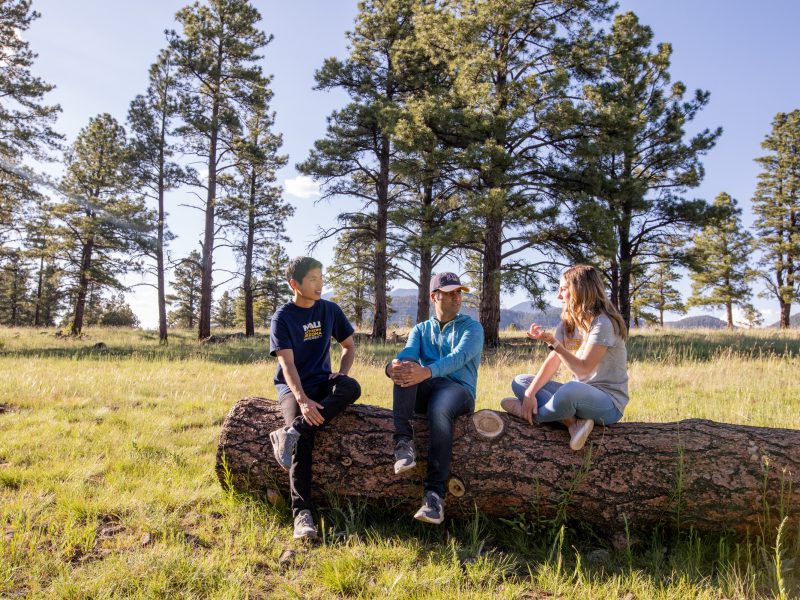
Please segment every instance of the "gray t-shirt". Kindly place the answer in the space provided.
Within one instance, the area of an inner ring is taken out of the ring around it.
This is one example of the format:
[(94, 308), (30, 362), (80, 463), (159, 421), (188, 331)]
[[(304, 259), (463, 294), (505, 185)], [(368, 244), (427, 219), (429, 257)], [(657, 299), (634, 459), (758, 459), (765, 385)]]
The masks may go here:
[(627, 359), (627, 352), (624, 339), (615, 332), (613, 323), (607, 315), (601, 314), (592, 321), (588, 332), (575, 331), (572, 336), (581, 335), (582, 343), (577, 351), (571, 348), (565, 332), (563, 321), (558, 325), (554, 336), (572, 352), (580, 357), (588, 345), (598, 345), (608, 347), (593, 373), (584, 378), (573, 377), (573, 379), (593, 386), (606, 392), (611, 398), (615, 406), (622, 412), (629, 401), (628, 390)]

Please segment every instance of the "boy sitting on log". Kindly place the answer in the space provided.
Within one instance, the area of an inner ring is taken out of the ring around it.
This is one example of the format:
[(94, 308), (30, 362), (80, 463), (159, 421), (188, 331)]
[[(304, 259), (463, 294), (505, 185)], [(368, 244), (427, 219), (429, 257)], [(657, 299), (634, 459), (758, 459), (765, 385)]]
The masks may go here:
[(431, 278), (430, 291), (435, 313), (434, 317), (415, 326), (409, 334), (407, 345), (386, 368), (386, 374), (394, 381), (393, 396), (395, 459), (395, 473), (399, 474), (416, 467), (413, 433), (410, 421), (414, 412), (427, 413), (430, 435), (428, 453), (427, 476), (424, 482), (423, 504), (414, 517), (421, 521), (436, 524), (442, 523), (444, 516), (443, 504), (450, 467), (454, 421), (456, 417), (474, 412), (478, 368), (483, 344), (483, 330), (480, 324), (469, 316), (460, 314), (462, 291), (469, 291), (454, 273), (442, 273)]
[[(317, 533), (311, 512), (312, 456), (315, 435), (318, 430), (327, 425), (350, 404), (359, 398), (361, 391), (358, 382), (347, 375), (355, 359), (354, 329), (338, 305), (321, 298), (323, 284), (322, 263), (310, 257), (297, 257), (290, 262), (286, 269), (286, 276), (294, 293), (292, 301), (278, 308), (272, 317), (270, 331), (270, 353), (279, 359), (274, 381), (286, 426), (269, 433), (275, 458), (284, 469), (288, 468), (295, 538), (314, 539)], [(331, 337), (335, 338), (342, 347), (339, 371), (331, 373), (329, 352)]]

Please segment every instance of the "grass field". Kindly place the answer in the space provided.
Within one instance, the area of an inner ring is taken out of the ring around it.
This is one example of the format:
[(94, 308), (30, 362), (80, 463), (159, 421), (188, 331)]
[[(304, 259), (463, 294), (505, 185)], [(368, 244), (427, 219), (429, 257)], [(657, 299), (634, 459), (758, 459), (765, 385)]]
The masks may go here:
[[(273, 396), (271, 381), (274, 368), (265, 336), (201, 347), (188, 332), (172, 332), (169, 346), (160, 347), (153, 332), (90, 329), (84, 339), (56, 338), (52, 332), (0, 328), (0, 597), (85, 598), (336, 598), (340, 597), (433, 598), (786, 598), (798, 596), (798, 506), (780, 534), (745, 540), (697, 535), (690, 531), (652, 537), (638, 546), (617, 551), (590, 531), (526, 521), (492, 522), (481, 516), (433, 527), (415, 523), (409, 515), (344, 503), (320, 512), (324, 539), (318, 546), (305, 546), (292, 541), (289, 511), (222, 491), (213, 470), (217, 438), (224, 416), (239, 398), (250, 395)], [(634, 333), (629, 343), (631, 401), (627, 421), (667, 421), (696, 417), (743, 424), (800, 429), (800, 333), (765, 332)], [(515, 373), (528, 371), (544, 355), (517, 335), (508, 334), (501, 349), (485, 354), (479, 377), (477, 408), (495, 408)], [(390, 406), (389, 388), (381, 367), (399, 348), (364, 345), (352, 373), (362, 383), (362, 403)]]

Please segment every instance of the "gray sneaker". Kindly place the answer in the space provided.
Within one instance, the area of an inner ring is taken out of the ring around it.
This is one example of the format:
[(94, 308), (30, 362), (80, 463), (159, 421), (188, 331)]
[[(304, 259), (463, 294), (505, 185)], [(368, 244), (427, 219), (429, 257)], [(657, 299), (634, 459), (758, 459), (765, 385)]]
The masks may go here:
[(281, 467), (288, 470), (291, 465), (294, 451), (298, 440), (300, 436), (299, 431), (291, 430), (287, 425), (270, 433), (270, 440), (272, 444), (274, 457)]
[(444, 513), (442, 500), (436, 492), (428, 491), (425, 494), (422, 506), (415, 514), (414, 518), (421, 521), (434, 524), (441, 524), (444, 519)]
[(399, 440), (395, 446), (394, 455), (395, 460), (394, 469), (395, 474), (399, 474), (414, 468), (416, 466), (415, 457), (415, 448), (412, 440)]
[(318, 539), (318, 534), (310, 510), (306, 509), (300, 511), (294, 520), (294, 530), (293, 537), (296, 539)]

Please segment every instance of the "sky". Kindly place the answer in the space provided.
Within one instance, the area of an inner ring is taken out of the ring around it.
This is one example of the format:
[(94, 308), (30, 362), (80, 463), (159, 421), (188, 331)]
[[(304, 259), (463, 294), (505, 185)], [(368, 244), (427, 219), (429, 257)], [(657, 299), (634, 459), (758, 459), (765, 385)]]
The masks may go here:
[[(689, 132), (722, 126), (724, 135), (704, 159), (706, 174), (703, 184), (688, 195), (710, 201), (723, 190), (739, 201), (745, 225), (751, 225), (750, 200), (755, 189), (758, 167), (753, 159), (763, 154), (760, 145), (776, 113), (800, 108), (800, 79), (797, 66), (800, 47), (796, 26), (800, 18), (800, 1), (780, 0), (756, 3), (739, 0), (621, 0), (618, 12), (632, 10), (653, 29), (656, 43), (670, 42), (673, 49), (671, 76), (692, 90), (699, 88), (712, 92), (709, 106), (699, 114)], [(70, 144), (90, 118), (106, 111), (123, 123), (131, 100), (147, 88), (147, 69), (165, 43), (164, 29), (177, 28), (173, 15), (189, 2), (181, 0), (34, 0), (33, 6), (42, 15), (24, 35), (38, 55), (33, 72), (57, 87), (46, 99), (63, 107), (56, 127)], [(296, 205), (296, 213), (287, 226), (289, 255), (305, 254), (319, 227), (331, 223), (340, 209), (357, 207), (353, 200), (314, 202), (320, 197), (314, 182), (299, 175), (293, 166), (306, 158), (315, 140), (324, 136), (327, 116), (348, 101), (344, 93), (314, 91), (314, 74), (327, 56), (347, 56), (346, 31), (351, 30), (357, 10), (357, 0), (252, 0), (262, 14), (262, 28), (275, 37), (263, 52), (262, 69), (274, 76), (272, 109), (276, 112), (275, 130), (283, 134), (282, 152), (289, 155), (289, 164), (278, 173), (287, 200)], [(169, 224), (178, 237), (170, 246), (170, 255), (176, 259), (199, 247), (202, 225), (201, 213), (182, 205), (192, 201), (188, 191), (175, 191), (168, 196)], [(145, 327), (156, 327), (157, 313), (154, 288), (140, 285), (126, 296)], [(754, 298), (768, 325), (777, 319), (777, 301), (770, 299)], [(215, 254), (215, 267), (232, 269), (234, 260), (223, 252)], [(326, 264), (330, 261), (333, 243), (322, 244), (315, 254)], [(511, 306), (526, 299), (523, 293), (502, 297), (503, 306)], [(694, 310), (689, 314), (712, 314), (722, 318), (722, 311)], [(685, 297), (691, 288), (686, 277), (679, 287)], [(143, 283), (139, 276), (127, 279), (129, 284)], [(545, 299), (555, 305), (555, 294)]]

